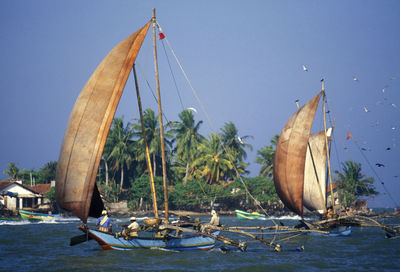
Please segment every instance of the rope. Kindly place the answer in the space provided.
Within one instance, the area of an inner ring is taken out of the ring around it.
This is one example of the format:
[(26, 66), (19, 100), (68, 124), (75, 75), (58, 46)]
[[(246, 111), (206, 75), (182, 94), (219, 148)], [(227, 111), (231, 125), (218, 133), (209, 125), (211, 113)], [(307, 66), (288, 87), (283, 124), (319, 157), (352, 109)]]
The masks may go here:
[(354, 138), (353, 140), (353, 136), (351, 137), (352, 141), (356, 146), (367, 163), (370, 168), (376, 176), (381, 183), (382, 186), (389, 197), (393, 202), (396, 206), (399, 206), (392, 196), (391, 196), (390, 192), (389, 192), (384, 184), (384, 183), (380, 177), (372, 166), (371, 164), (365, 155), (362, 151), (357, 142)]
[[(198, 103), (210, 126), (212, 131), (214, 132), (221, 142), (222, 143), (222, 141), (218, 134), (204, 106), (201, 102), (197, 93), (183, 68), (182, 64), (181, 63), (177, 57), (168, 40), (166, 36), (165, 38), (166, 42), (177, 63), (187, 82), (190, 87), (190, 88)], [(239, 179), (243, 185), (247, 194), (252, 198), (257, 206), (268, 216), (270, 216), (260, 204), (260, 202), (254, 198), (252, 194), (250, 193), (239, 172), (234, 164), (229, 157), (228, 159), (232, 164), (236, 175)], [(157, 26), (160, 32), (162, 32), (162, 30), (158, 22), (156, 22), (156, 26)], [(222, 144), (224, 151), (227, 152), (227, 151), (226, 147)], [(275, 225), (279, 225), (272, 219), (271, 220)]]

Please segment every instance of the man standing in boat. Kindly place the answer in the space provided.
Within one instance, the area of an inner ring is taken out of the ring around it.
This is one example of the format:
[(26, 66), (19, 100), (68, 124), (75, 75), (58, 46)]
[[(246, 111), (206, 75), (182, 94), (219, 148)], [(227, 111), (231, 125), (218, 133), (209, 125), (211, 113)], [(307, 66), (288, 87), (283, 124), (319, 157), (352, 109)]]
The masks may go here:
[(105, 232), (112, 232), (112, 227), (111, 220), (108, 216), (108, 214), (106, 210), (104, 210), (102, 211), (102, 215), (97, 221), (96, 226), (99, 226), (99, 230)]
[(209, 223), (209, 225), (215, 226), (219, 226), (220, 224), (220, 219), (216, 211), (214, 210), (212, 210), (211, 213), (212, 217)]

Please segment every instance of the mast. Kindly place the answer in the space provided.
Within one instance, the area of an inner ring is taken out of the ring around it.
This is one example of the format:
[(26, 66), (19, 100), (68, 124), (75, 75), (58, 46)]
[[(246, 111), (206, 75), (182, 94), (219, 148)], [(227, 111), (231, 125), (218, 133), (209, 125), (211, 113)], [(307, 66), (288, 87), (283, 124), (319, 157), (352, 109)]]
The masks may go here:
[(140, 95), (139, 91), (139, 87), (137, 81), (137, 77), (136, 73), (135, 64), (133, 64), (132, 68), (134, 76), (138, 105), (141, 123), (143, 138), (145, 149), (146, 160), (148, 168), (150, 179), (150, 184), (152, 195), (155, 218), (159, 218), (158, 213), (157, 203), (155, 191), (154, 178), (151, 163), (148, 145), (147, 144), (146, 134), (144, 125), (142, 108)]
[(323, 100), (323, 115), (324, 123), (325, 141), (325, 147), (327, 152), (327, 156), (328, 172), (329, 180), (331, 195), (332, 209), (335, 214), (334, 199), (334, 195), (332, 183), (332, 179), (330, 163), (330, 156), (329, 151), (328, 140), (326, 134), (327, 130), (326, 126), (325, 101), (326, 95), (325, 93), (324, 80), (322, 80), (322, 84)]
[(154, 61), (156, 80), (156, 84), (158, 100), (159, 119), (160, 129), (161, 148), (162, 158), (163, 181), (164, 192), (165, 210), (165, 218), (168, 222), (169, 217), (168, 214), (168, 198), (167, 183), (166, 162), (165, 155), (164, 134), (162, 116), (161, 100), (160, 89), (159, 77), (158, 68), (157, 51), (156, 44), (156, 23), (155, 8), (153, 8), (153, 15), (152, 19), (153, 27), (153, 43)]

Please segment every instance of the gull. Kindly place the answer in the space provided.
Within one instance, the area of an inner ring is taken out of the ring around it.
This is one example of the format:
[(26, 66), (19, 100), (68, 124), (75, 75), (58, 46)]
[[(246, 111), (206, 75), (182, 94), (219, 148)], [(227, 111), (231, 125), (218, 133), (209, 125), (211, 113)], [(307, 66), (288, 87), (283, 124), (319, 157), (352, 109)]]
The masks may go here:
[(380, 167), (384, 167), (384, 164), (378, 163), (376, 163), (376, 166)]
[(190, 107), (186, 109), (191, 110), (194, 112), (197, 113), (197, 110), (195, 108), (191, 107)]
[(237, 138), (240, 143), (243, 144), (244, 144), (244, 143), (241, 138), (241, 137), (238, 136)]
[(386, 85), (386, 87), (385, 85), (382, 89), (382, 93), (385, 93), (385, 91), (389, 86)]
[(391, 148), (389, 147), (387, 147), (386, 150), (391, 150)]
[(371, 112), (364, 106), (363, 108), (366, 113)]
[(353, 76), (353, 81), (357, 81), (358, 82), (359, 81), (357, 77)]
[(395, 108), (397, 108), (397, 106), (393, 103), (390, 105)]
[(299, 99), (296, 99), (295, 102), (297, 106), (298, 110), (300, 107), (298, 101), (299, 103)]
[(395, 130), (397, 128), (394, 126), (392, 126), (392, 130)]
[(305, 65), (302, 65), (303, 72), (304, 71), (306, 71), (307, 73), (308, 69)]

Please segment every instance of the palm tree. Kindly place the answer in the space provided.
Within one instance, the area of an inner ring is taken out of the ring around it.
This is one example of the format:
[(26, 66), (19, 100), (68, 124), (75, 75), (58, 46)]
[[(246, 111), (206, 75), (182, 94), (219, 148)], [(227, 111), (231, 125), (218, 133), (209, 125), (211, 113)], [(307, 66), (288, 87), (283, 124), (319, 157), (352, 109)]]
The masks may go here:
[(8, 169), (3, 171), (3, 173), (10, 176), (12, 180), (16, 180), (18, 178), (19, 170), (19, 169), (14, 162), (10, 162), (12, 163), (9, 163), (7, 167), (8, 167)]
[(227, 172), (233, 169), (233, 163), (229, 159), (227, 155), (224, 151), (221, 144), (221, 140), (219, 136), (215, 134), (211, 134), (209, 141), (205, 140), (198, 146), (199, 154), (198, 158), (194, 161), (193, 165), (199, 169), (202, 177), (205, 177), (207, 183), (211, 184), (215, 182), (219, 182), (223, 178), (225, 177)]
[(259, 176), (263, 177), (264, 176), (272, 177), (273, 169), (274, 158), (277, 144), (279, 139), (279, 135), (276, 135), (272, 137), (271, 142), (270, 140), (271, 145), (267, 145), (256, 152), (258, 156), (255, 158), (255, 162), (262, 165), (261, 169), (260, 170)]
[[(146, 109), (143, 115), (143, 119), (145, 130), (146, 136), (146, 140), (149, 148), (149, 152), (152, 158), (153, 170), (154, 176), (156, 176), (157, 170), (157, 161), (161, 161), (161, 142), (159, 122), (158, 117), (156, 117), (154, 111), (150, 109)], [(137, 149), (141, 150), (140, 160), (144, 159), (144, 154), (143, 150), (144, 143), (142, 129), (141, 124), (139, 119), (138, 122), (133, 124), (134, 133), (133, 135), (139, 139), (137, 142)], [(172, 132), (166, 130), (167, 125), (164, 125), (164, 139), (166, 155), (170, 153), (169, 147), (171, 147), (173, 143), (169, 140), (172, 136)]]
[(351, 204), (360, 196), (369, 196), (378, 194), (373, 184), (374, 180), (372, 177), (364, 178), (365, 177), (361, 172), (361, 164), (353, 161), (347, 161), (344, 163), (342, 163), (342, 173), (338, 171), (334, 171), (337, 175), (337, 179), (335, 180), (335, 184), (337, 184), (340, 189), (341, 193), (339, 196), (340, 201), (347, 206)]
[(177, 155), (177, 159), (182, 161), (186, 163), (186, 167), (184, 180), (184, 184), (186, 184), (188, 179), (190, 168), (190, 164), (194, 161), (198, 145), (204, 140), (204, 136), (202, 136), (199, 132), (200, 125), (202, 124), (202, 121), (195, 123), (194, 117), (193, 113), (189, 110), (183, 110), (179, 115), (181, 122), (176, 122), (175, 125), (174, 132), (176, 136), (177, 144), (175, 150)]
[(221, 130), (223, 131), (220, 135), (223, 144), (226, 149), (232, 154), (234, 158), (234, 162), (241, 162), (245, 159), (247, 158), (247, 154), (245, 150), (245, 148), (250, 148), (248, 149), (252, 150), (252, 145), (244, 142), (247, 138), (251, 138), (253, 137), (248, 135), (244, 136), (241, 136), (241, 138), (238, 134), (238, 130), (235, 125), (231, 122), (229, 122), (224, 124), (224, 126)]
[(107, 159), (111, 161), (114, 170), (120, 170), (120, 191), (123, 187), (124, 175), (124, 167), (126, 166), (128, 170), (133, 160), (133, 141), (131, 140), (132, 136), (132, 130), (129, 122), (125, 128), (121, 118), (114, 118), (112, 126), (112, 129), (109, 134), (110, 140), (109, 144), (113, 144), (111, 151)]

